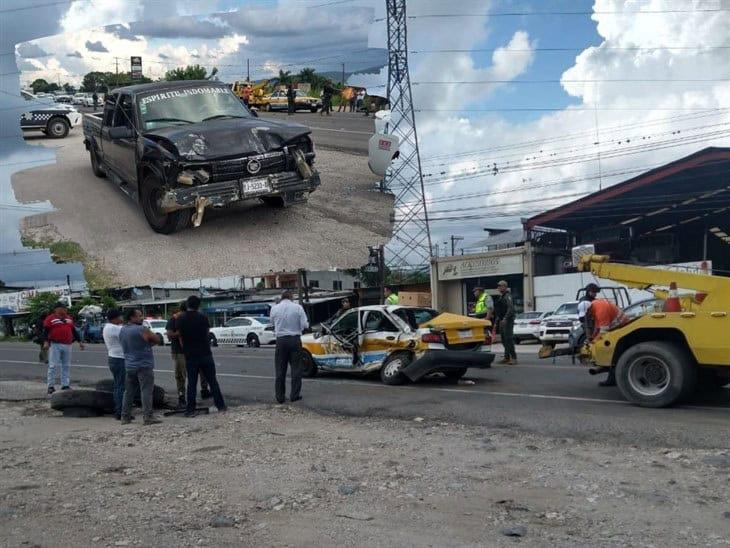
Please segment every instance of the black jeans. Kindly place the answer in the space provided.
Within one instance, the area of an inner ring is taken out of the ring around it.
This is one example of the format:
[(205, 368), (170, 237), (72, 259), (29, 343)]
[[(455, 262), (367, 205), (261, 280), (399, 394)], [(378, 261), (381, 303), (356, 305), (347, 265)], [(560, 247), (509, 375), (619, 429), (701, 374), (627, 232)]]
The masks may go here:
[(196, 391), (199, 373), (202, 373), (208, 382), (216, 407), (220, 410), (227, 409), (217, 380), (214, 360), (212, 356), (186, 356), (187, 382), (187, 394), (186, 411), (190, 413), (194, 412), (196, 408)]
[(298, 336), (283, 336), (276, 339), (275, 360), (275, 394), (278, 402), (283, 403), (285, 400), (287, 367), (291, 365), (291, 385), (290, 400), (297, 400), (300, 396), (302, 381), (302, 374), (300, 365), (297, 356), (301, 349), (301, 338)]
[(500, 324), (501, 330), (501, 337), (504, 350), (504, 357), (508, 359), (517, 359), (513, 335), (514, 323), (514, 319), (503, 319)]

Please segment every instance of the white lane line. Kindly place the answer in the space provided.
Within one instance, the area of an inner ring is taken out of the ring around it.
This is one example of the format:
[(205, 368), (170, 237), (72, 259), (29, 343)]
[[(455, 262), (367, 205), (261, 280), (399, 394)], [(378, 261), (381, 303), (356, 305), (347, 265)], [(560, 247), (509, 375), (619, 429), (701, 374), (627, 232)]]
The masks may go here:
[[(441, 392), (463, 393), (465, 394), (538, 399), (568, 401), (592, 403), (606, 403), (626, 405), (631, 405), (623, 400), (615, 400), (594, 398), (539, 394), (502, 392), (496, 392), (477, 389), (472, 390), (451, 388), (441, 388), (422, 386), (407, 386), (395, 387), (382, 384), (366, 383), (341, 379), (306, 379), (302, 381), (309, 382), (335, 384), (343, 384), (369, 388), (397, 389), (426, 390)], [(240, 378), (266, 380), (274, 380), (274, 376), (228, 373), (216, 372), (218, 377)], [(684, 405), (680, 408), (698, 410), (730, 412), (730, 407), (713, 407)], [(0, 360), (0, 363), (26, 364), (46, 367), (38, 362), (10, 360)], [(108, 370), (108, 366), (101, 366), (85, 364), (70, 364), (74, 367), (93, 369), (103, 369)], [(173, 370), (155, 368), (155, 372), (174, 374)]]

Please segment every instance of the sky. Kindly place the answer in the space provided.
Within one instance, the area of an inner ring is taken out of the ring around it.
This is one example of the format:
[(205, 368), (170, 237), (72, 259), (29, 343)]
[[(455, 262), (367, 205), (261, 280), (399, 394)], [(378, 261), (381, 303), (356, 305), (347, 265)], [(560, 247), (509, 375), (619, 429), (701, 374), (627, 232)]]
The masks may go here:
[[(484, 228), (511, 228), (522, 219), (709, 146), (730, 145), (730, 0), (465, 0), (450, 4), (435, 0), (412, 0), (407, 3), (410, 69), (432, 242), (441, 246), (452, 235), (462, 236), (468, 249), (485, 236)], [(155, 79), (174, 66), (195, 63), (218, 67), (223, 81), (244, 76), (246, 59), (250, 59), (252, 77), (262, 77), (310, 65), (321, 71), (340, 71), (344, 61), (347, 72), (383, 65), (387, 59), (384, 1), (380, 0), (199, 0), (84, 0), (35, 10), (32, 24), (41, 26), (21, 40), (22, 29), (14, 28), (15, 56), (22, 84), (39, 77), (76, 84), (88, 70), (115, 70), (115, 55), (125, 69), (130, 55), (142, 55), (145, 74)], [(371, 93), (383, 95), (388, 75), (385, 68), (376, 73), (350, 76), (350, 83), (367, 85)], [(19, 16), (16, 26), (32, 25)], [(399, 204), (396, 216), (408, 205)]]

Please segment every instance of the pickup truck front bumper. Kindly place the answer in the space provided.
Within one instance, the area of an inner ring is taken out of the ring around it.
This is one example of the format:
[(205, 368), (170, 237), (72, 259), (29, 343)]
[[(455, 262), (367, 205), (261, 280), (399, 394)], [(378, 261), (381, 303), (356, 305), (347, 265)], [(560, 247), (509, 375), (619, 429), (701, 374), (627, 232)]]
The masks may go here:
[(189, 186), (182, 186), (166, 191), (162, 197), (160, 203), (161, 210), (167, 213), (178, 210), (197, 207), (203, 202), (205, 206), (221, 207), (244, 200), (256, 198), (281, 197), (285, 206), (306, 201), (308, 194), (315, 190), (321, 183), (319, 173), (312, 169), (311, 176), (305, 178), (297, 171), (288, 171), (257, 177)]

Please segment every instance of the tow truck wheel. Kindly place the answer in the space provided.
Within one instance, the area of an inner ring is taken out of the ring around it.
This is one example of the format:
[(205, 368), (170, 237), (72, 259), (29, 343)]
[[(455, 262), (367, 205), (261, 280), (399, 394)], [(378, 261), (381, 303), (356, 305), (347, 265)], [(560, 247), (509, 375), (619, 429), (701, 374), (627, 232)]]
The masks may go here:
[(49, 120), (47, 124), (46, 129), (47, 134), (53, 138), (63, 138), (67, 136), (69, 132), (70, 128), (68, 121), (61, 117), (54, 117)]
[(406, 379), (402, 372), (403, 369), (410, 364), (411, 360), (410, 354), (403, 352), (399, 352), (391, 355), (385, 360), (380, 370), (381, 381), (385, 384), (392, 385), (400, 385), (405, 383)]
[(272, 112), (272, 106), (270, 103), (266, 105), (265, 110), (268, 112)]
[(160, 201), (164, 193), (164, 187), (161, 181), (153, 174), (149, 174), (143, 180), (140, 192), (141, 203), (143, 211), (149, 225), (155, 232), (163, 234), (171, 234), (184, 228), (190, 221), (191, 211), (186, 209), (167, 213), (163, 212), (160, 208)]
[(308, 378), (312, 378), (316, 376), (318, 371), (317, 366), (309, 352), (303, 349), (299, 354), (297, 359), (298, 359), (299, 366), (303, 376)]
[(256, 348), (260, 347), (260, 342), (258, 336), (255, 334), (250, 334), (247, 338), (247, 346), (250, 347)]
[(90, 158), (92, 170), (95, 176), (102, 178), (106, 176), (105, 172), (100, 166), (98, 161), (98, 157), (96, 151), (91, 147), (90, 154)]
[(218, 346), (218, 342), (216, 337), (213, 333), (209, 334), (209, 340), (211, 347), (216, 347)]
[(619, 390), (628, 401), (643, 407), (663, 408), (683, 400), (694, 393), (697, 382), (697, 369), (690, 354), (681, 345), (665, 342), (646, 342), (637, 344), (624, 352), (620, 357), (616, 366), (616, 379)]

